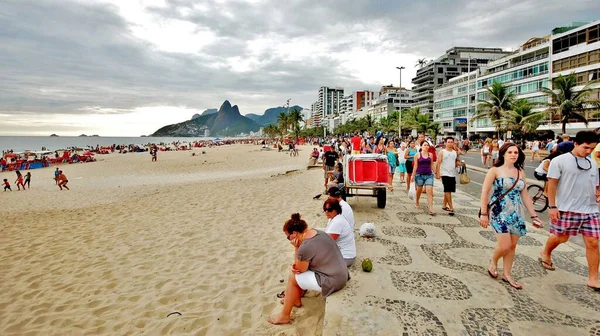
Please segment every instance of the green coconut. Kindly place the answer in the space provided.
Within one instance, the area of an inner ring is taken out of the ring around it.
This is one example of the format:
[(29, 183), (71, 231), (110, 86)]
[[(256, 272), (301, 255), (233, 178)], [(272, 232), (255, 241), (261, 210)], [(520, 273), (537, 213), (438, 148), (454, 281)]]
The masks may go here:
[(362, 261), (362, 268), (364, 272), (371, 272), (373, 267), (373, 265), (370, 259), (368, 258), (367, 258)]

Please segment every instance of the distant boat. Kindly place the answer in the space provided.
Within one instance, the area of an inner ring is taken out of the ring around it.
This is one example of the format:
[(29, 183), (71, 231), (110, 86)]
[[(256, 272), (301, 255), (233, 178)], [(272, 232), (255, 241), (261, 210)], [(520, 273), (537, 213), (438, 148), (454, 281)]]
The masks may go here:
[(87, 137), (87, 135), (86, 134), (83, 134), (79, 135), (79, 137)]
[(56, 134), (51, 134), (50, 137), (60, 137)]

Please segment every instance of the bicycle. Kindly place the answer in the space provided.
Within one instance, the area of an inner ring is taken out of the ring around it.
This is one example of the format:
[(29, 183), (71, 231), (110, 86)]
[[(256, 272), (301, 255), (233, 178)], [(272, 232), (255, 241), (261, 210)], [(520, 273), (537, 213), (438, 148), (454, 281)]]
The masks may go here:
[(536, 184), (532, 184), (527, 187), (527, 190), (532, 200), (534, 209), (536, 212), (540, 213), (546, 210), (549, 206), (548, 199), (546, 195), (544, 195), (545, 183), (543, 187)]

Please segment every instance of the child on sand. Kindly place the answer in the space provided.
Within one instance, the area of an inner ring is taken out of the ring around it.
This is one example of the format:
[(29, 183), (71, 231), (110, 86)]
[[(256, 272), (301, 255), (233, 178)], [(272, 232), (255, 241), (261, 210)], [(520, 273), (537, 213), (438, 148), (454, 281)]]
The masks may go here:
[(4, 191), (8, 191), (6, 190), (12, 191), (9, 181), (7, 179), (3, 179), (4, 187)]
[(21, 185), (23, 188), (23, 190), (27, 190), (25, 188), (24, 181), (23, 177), (20, 171), (17, 170), (16, 172), (17, 178), (15, 182), (17, 185), (19, 192), (21, 189)]

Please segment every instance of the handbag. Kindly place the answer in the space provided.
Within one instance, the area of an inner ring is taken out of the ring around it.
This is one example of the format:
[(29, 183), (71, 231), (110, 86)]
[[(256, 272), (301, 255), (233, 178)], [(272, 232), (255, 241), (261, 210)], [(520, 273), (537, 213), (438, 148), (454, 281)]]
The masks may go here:
[[(491, 207), (497, 205), (508, 193), (514, 189), (517, 184), (519, 180), (520, 174), (518, 170), (517, 177), (514, 183), (507, 191), (502, 194), (495, 200), (487, 205), (487, 207), (486, 211), (488, 219), (489, 219), (490, 214), (489, 213), (489, 209), (490, 211)], [(482, 212), (481, 211), (481, 207), (479, 210), (478, 217), (481, 217)]]
[(460, 184), (466, 184), (470, 183), (470, 178), (467, 173), (466, 163), (462, 163), (460, 171), (459, 180)]

